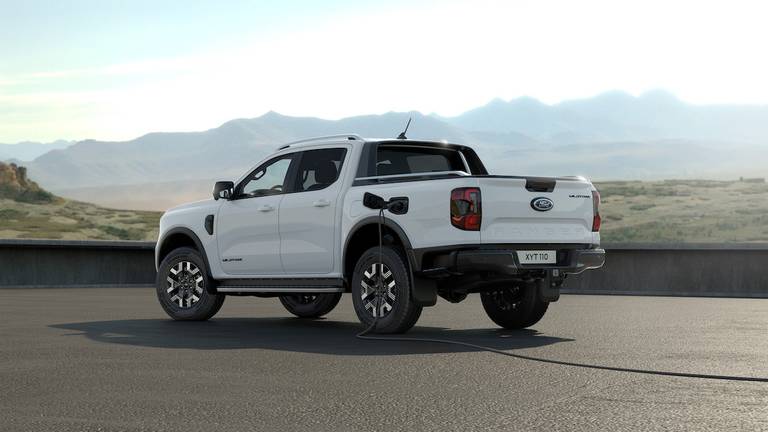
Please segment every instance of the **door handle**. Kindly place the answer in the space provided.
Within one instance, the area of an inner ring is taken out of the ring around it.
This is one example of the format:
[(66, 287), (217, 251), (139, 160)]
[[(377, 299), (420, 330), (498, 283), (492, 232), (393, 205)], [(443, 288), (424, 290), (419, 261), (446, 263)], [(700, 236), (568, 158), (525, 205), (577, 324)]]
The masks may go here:
[(318, 207), (325, 207), (330, 205), (330, 201), (329, 201), (325, 199), (319, 199), (313, 203), (313, 206)]
[(273, 206), (268, 204), (261, 205), (263, 206), (258, 207), (258, 210), (262, 212), (268, 212), (274, 210), (274, 208)]

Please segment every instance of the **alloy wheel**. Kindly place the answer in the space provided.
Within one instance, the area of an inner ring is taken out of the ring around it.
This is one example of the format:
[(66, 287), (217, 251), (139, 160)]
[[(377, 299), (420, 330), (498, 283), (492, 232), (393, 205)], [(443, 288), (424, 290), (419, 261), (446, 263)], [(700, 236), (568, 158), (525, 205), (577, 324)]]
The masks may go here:
[(181, 261), (170, 268), (167, 278), (167, 288), (166, 293), (170, 301), (179, 308), (186, 309), (190, 308), (201, 299), (204, 290), (202, 286), (204, 280), (203, 275), (198, 266), (189, 261)]
[(386, 316), (394, 307), (397, 296), (397, 285), (393, 274), (390, 268), (385, 264), (374, 263), (368, 270), (364, 271), (363, 277), (361, 281), (361, 299), (364, 307), (375, 318), (380, 318)]

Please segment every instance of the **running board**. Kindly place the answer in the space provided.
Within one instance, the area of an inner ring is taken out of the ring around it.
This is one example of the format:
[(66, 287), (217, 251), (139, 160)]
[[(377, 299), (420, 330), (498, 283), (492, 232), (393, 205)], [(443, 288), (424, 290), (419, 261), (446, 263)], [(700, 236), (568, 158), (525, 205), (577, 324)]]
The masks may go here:
[(224, 287), (218, 287), (216, 292), (225, 293), (329, 293), (344, 292), (344, 289), (340, 287), (328, 287), (308, 286), (304, 287), (298, 286), (293, 287), (279, 286), (228, 286)]
[(331, 293), (344, 292), (344, 284), (343, 279), (339, 278), (264, 278), (260, 279), (254, 278), (243, 278), (239, 279), (227, 279), (219, 281), (217, 288), (217, 292), (224, 293)]

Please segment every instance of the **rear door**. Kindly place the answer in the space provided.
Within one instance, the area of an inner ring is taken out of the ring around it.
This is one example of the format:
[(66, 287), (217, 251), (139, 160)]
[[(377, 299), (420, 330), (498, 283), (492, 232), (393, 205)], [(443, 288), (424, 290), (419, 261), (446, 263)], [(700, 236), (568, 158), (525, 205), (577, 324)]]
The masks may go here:
[(300, 155), (294, 181), (294, 192), (284, 196), (280, 206), (280, 221), (281, 255), (284, 269), (287, 274), (327, 274), (333, 271), (336, 245), (338, 237), (336, 230), (337, 213), (340, 209), (341, 175), (345, 166), (345, 159), (348, 152), (346, 147), (336, 147), (302, 151)]

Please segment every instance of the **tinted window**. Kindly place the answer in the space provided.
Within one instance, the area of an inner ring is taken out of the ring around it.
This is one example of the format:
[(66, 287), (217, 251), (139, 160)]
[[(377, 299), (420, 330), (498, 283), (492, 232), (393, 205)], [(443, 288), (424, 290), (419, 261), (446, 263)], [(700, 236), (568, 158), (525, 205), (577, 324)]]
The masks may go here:
[(431, 147), (399, 146), (379, 146), (377, 153), (377, 175), (394, 175), (420, 173), (448, 171), (466, 171), (465, 167), (458, 151), (450, 149)]
[(297, 174), (296, 191), (298, 192), (320, 190), (333, 184), (338, 178), (344, 159), (347, 150), (343, 148), (330, 149), (312, 150), (303, 152)]
[(255, 171), (243, 182), (238, 195), (241, 197), (251, 197), (281, 194), (286, 190), (286, 179), (293, 157), (291, 154), (283, 157), (267, 162)]

